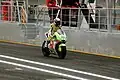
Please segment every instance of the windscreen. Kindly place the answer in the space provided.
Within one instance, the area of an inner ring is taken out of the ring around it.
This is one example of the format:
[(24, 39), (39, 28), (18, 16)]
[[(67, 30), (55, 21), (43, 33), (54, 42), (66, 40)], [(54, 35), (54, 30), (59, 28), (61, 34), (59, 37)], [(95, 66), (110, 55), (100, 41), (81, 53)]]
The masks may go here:
[(58, 34), (63, 35), (64, 35), (64, 31), (62, 29), (58, 29), (60, 30), (57, 30)]

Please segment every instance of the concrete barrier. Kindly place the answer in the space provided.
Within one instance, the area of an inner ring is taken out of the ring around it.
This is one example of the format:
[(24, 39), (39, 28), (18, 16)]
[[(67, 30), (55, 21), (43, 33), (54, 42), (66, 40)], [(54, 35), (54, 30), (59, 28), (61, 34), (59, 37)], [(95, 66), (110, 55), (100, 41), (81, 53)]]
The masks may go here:
[[(104, 32), (92, 31), (78, 30), (66, 28), (63, 27), (63, 28), (65, 31), (67, 35), (68, 40), (67, 43), (67, 48), (70, 49), (83, 51), (88, 52), (99, 54), (99, 53), (105, 55), (114, 56), (118, 56), (119, 58), (120, 54), (120, 43), (119, 45), (120, 37), (120, 33), (112, 33)], [(0, 23), (0, 40), (12, 40), (12, 41), (28, 43), (32, 44), (41, 45), (44, 39), (45, 39), (44, 34), (49, 28), (44, 26), (41, 26), (37, 29), (39, 29), (39, 32), (36, 36), (35, 34), (35, 38), (31, 39), (27, 39), (24, 35), (24, 34), (21, 30), (20, 26), (16, 23)]]
[[(65, 31), (67, 35), (68, 40), (67, 43), (67, 48), (70, 49), (83, 51), (88, 52), (95, 53), (99, 53), (107, 55), (116, 56), (120, 56), (120, 43), (119, 45), (120, 37), (120, 33), (111, 33), (105, 32), (91, 31), (77, 30), (73, 29), (67, 30), (69, 29), (65, 29)], [(40, 35), (41, 37), (39, 38), (43, 41), (45, 39), (44, 34), (48, 29), (47, 27), (45, 28), (46, 27), (40, 29)]]
[(24, 34), (20, 29), (19, 25), (16, 23), (2, 22), (0, 22), (0, 40), (9, 40), (23, 42), (24, 40)]

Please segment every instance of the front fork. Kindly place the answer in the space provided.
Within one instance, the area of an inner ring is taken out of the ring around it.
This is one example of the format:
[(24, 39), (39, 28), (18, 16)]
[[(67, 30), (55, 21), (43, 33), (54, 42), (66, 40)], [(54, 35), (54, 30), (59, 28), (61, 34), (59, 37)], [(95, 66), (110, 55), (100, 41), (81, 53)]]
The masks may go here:
[(66, 46), (66, 44), (62, 43), (59, 45), (58, 51), (59, 49), (60, 53), (62, 49), (61, 48), (62, 46)]

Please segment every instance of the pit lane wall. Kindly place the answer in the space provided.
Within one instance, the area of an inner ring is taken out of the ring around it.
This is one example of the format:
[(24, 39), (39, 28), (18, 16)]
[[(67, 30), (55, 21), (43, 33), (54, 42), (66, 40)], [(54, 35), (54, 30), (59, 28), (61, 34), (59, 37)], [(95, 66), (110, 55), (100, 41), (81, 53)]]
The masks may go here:
[(7, 40), (19, 42), (23, 42), (24, 40), (24, 33), (21, 31), (19, 26), (18, 23), (13, 23), (0, 21), (0, 40)]
[[(99, 54), (103, 54), (111, 56), (118, 56), (119, 58), (120, 54), (120, 43), (119, 45), (120, 37), (120, 33), (109, 33), (105, 31), (104, 32), (100, 32), (95, 30), (94, 32), (94, 30), (90, 31), (84, 30), (81, 29), (81, 30), (70, 28), (64, 28), (63, 26), (63, 28), (65, 31), (67, 35), (67, 48), (70, 49), (83, 51), (88, 52)], [(25, 32), (21, 31), (20, 25), (19, 25), (16, 23), (6, 23), (2, 22), (1, 24), (0, 22), (0, 40), (8, 40), (18, 42), (31, 43), (29, 44), (41, 45), (44, 39), (45, 39), (44, 34), (49, 28), (46, 26), (41, 26), (38, 28), (36, 28), (36, 24), (31, 26), (37, 29), (34, 31), (30, 32), (32, 30), (28, 29), (31, 30), (29, 31), (28, 30), (26, 35), (23, 33)], [(29, 36), (31, 35), (29, 34), (28, 33), (36, 32), (36, 30), (37, 30), (38, 33), (34, 34), (35, 35), (31, 34), (35, 37), (30, 38), (25, 36)], [(29, 25), (28, 27), (30, 27)]]
[[(67, 35), (67, 48), (75, 50), (78, 50), (87, 52), (94, 53), (99, 54), (97, 53), (113, 56), (120, 56), (120, 43), (119, 45), (120, 37), (120, 33), (109, 33), (105, 31), (106, 32), (102, 31), (104, 32), (99, 32), (95, 30), (95, 31), (80, 30), (70, 29), (71, 30), (64, 29)], [(43, 33), (45, 33), (48, 29), (49, 28), (44, 28), (39, 31), (41, 32), (40, 35), (42, 34), (41, 40), (44, 40), (45, 38), (44, 36), (43, 38)]]

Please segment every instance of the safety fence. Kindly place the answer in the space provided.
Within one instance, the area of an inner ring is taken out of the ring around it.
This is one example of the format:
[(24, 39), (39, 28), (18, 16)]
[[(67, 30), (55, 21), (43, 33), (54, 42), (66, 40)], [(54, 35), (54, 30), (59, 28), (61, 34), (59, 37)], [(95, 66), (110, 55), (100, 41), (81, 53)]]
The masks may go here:
[[(82, 8), (84, 7), (78, 8), (71, 8), (63, 7), (65, 8), (61, 8), (60, 11), (59, 16), (58, 16), (61, 20), (61, 25), (64, 26), (71, 28), (73, 27), (81, 29), (82, 28), (93, 29), (104, 30), (111, 32), (117, 32), (115, 31), (119, 32), (120, 28), (120, 8), (113, 8), (109, 9), (105, 8), (99, 8), (99, 7), (94, 9), (88, 8)], [(23, 7), (25, 6), (13, 6), (5, 5), (1, 5), (0, 8), (1, 6), (0, 13), (1, 13), (0, 18), (3, 21), (9, 21), (14, 22), (25, 23), (29, 22), (28, 17), (29, 19), (28, 13), (27, 13), (25, 8)], [(58, 9), (54, 8), (47, 9), (49, 8), (42, 6), (40, 6), (35, 8), (35, 15), (34, 13), (36, 21), (35, 24), (39, 23), (38, 22), (38, 20), (41, 25), (42, 23), (44, 27), (45, 25), (51, 23), (49, 22), (53, 22), (53, 20), (56, 16), (58, 11)], [(84, 6), (88, 7), (85, 5), (84, 5)]]
[[(110, 9), (104, 8), (99, 8), (99, 7), (94, 9), (86, 8), (61, 8), (60, 11), (59, 16), (58, 16), (61, 20), (61, 25), (64, 26), (71, 28), (74, 27), (79, 29), (84, 28), (86, 28), (90, 30), (93, 29), (97, 29), (99, 31), (117, 32), (119, 32), (120, 28), (120, 8), (108, 8)], [(43, 9), (41, 13), (41, 14), (38, 15), (42, 17), (37, 17), (37, 19), (41, 19), (39, 20), (43, 21), (44, 25), (43, 26), (45, 26), (45, 24), (48, 24), (48, 22), (53, 22), (53, 20), (56, 16), (58, 11), (59, 10), (55, 8), (51, 8), (49, 11), (49, 8), (47, 12), (46, 9), (47, 11), (47, 7), (43, 7)], [(40, 7), (38, 7), (37, 9), (38, 11)]]

